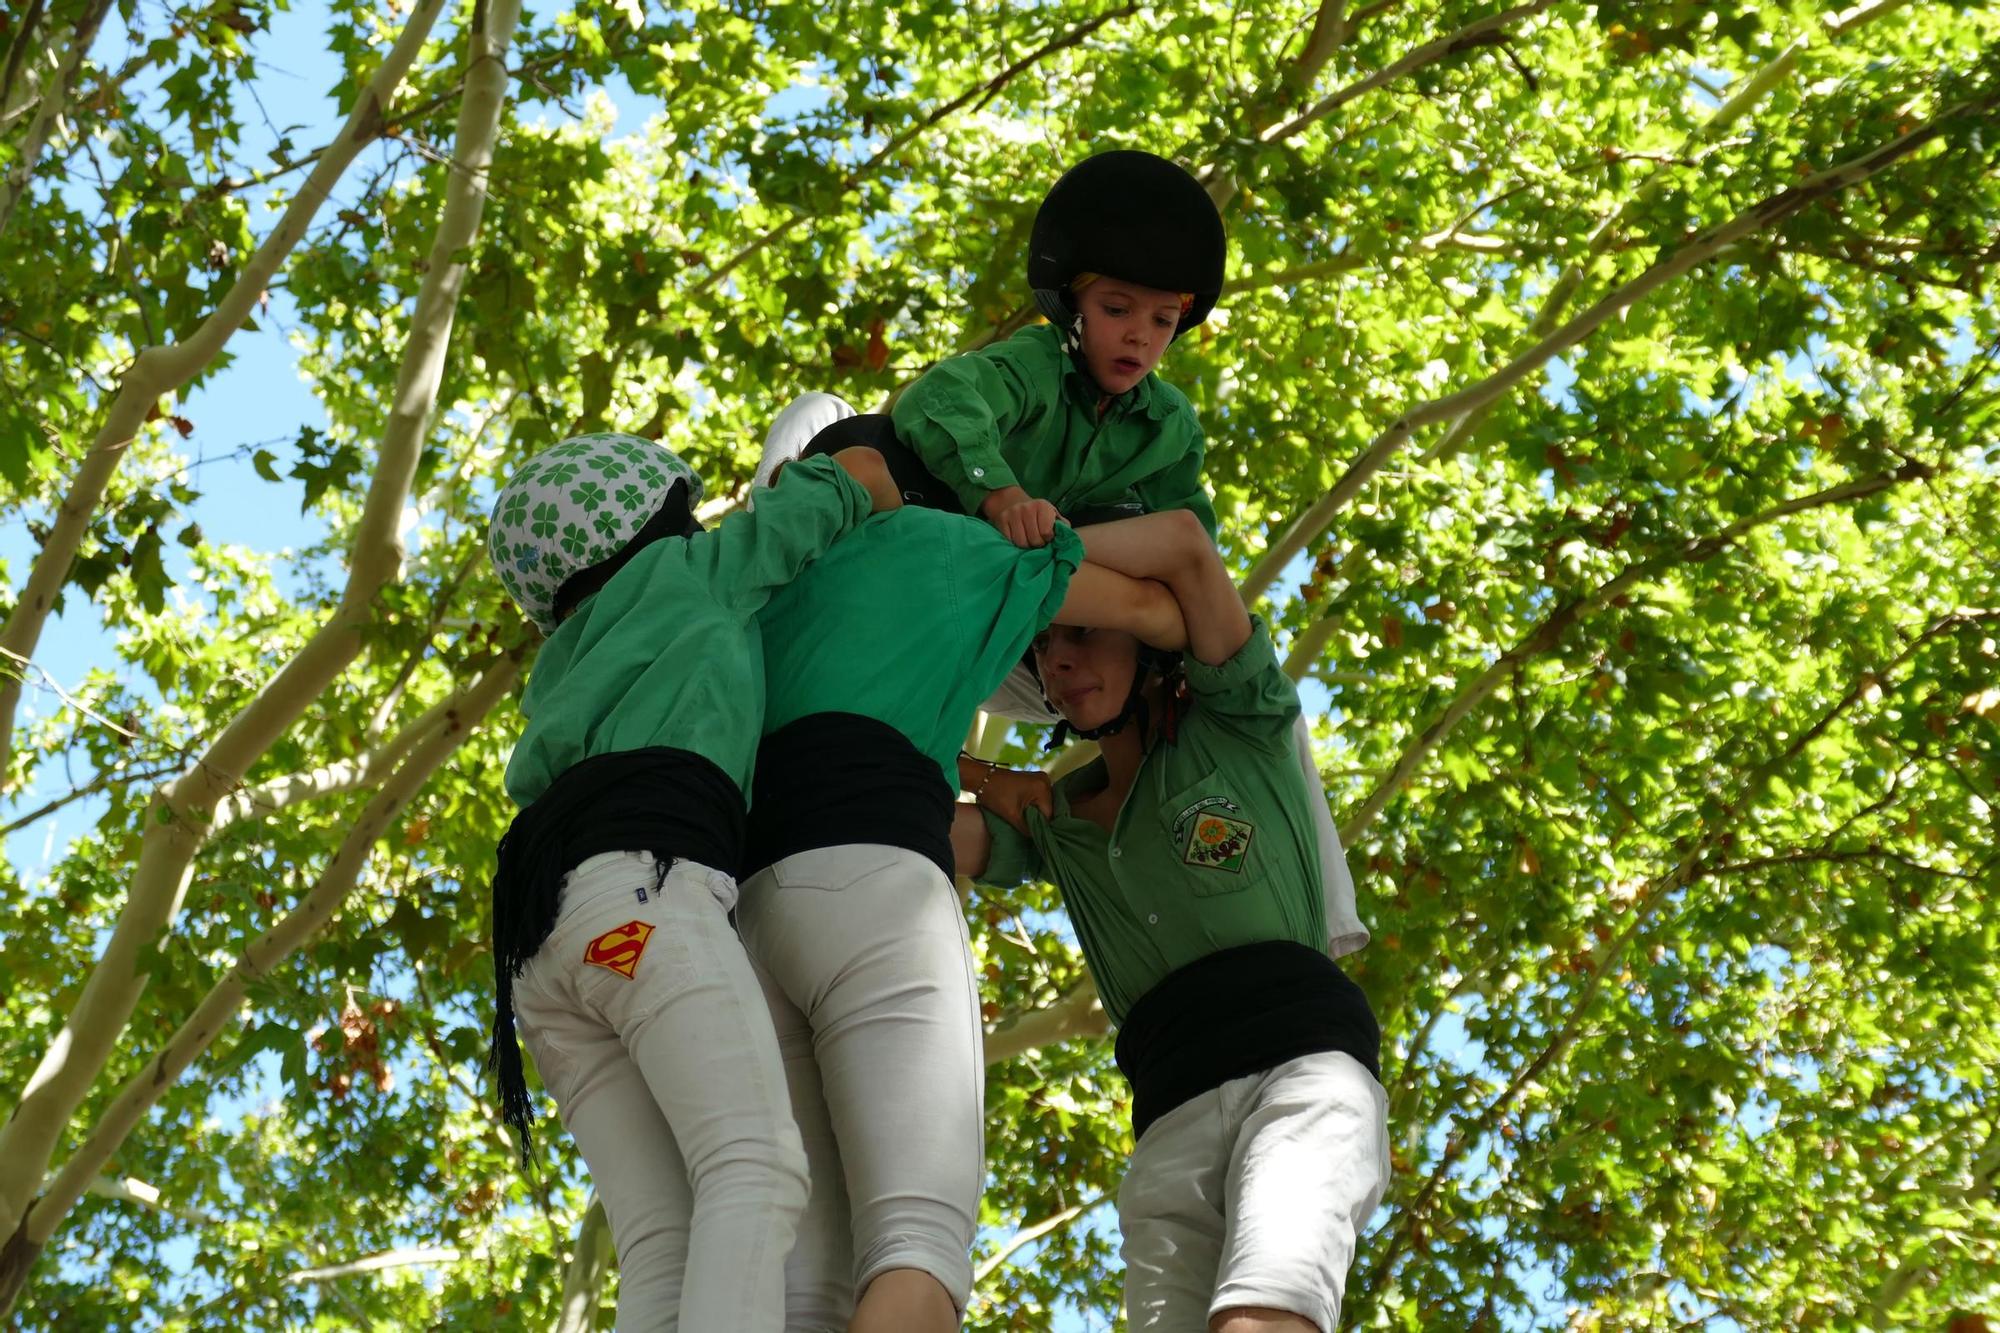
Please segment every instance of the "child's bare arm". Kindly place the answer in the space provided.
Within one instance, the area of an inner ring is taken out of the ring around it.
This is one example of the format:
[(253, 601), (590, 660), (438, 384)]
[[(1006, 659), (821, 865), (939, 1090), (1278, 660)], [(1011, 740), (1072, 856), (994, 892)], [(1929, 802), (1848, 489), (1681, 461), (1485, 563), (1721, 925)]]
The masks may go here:
[(1151, 579), (1131, 577), (1087, 560), (1072, 574), (1064, 600), (1052, 620), (1056, 624), (1122, 630), (1155, 647), (1177, 652), (1190, 646), (1181, 607), (1166, 585)]
[(992, 836), (977, 806), (961, 803), (956, 806), (950, 836), (957, 873), (969, 877), (976, 877), (985, 871), (991, 854)]
[(1157, 580), (1171, 590), (1185, 623), (1187, 647), (1199, 661), (1215, 666), (1232, 658), (1250, 637), (1251, 623), (1238, 592), (1197, 515), (1185, 510), (1172, 510), (1079, 529), (1088, 561), (1139, 579)]
[(900, 490), (880, 452), (868, 446), (851, 446), (832, 454), (834, 460), (868, 491), (872, 502), (872, 512), (879, 513), (903, 507), (903, 501)]

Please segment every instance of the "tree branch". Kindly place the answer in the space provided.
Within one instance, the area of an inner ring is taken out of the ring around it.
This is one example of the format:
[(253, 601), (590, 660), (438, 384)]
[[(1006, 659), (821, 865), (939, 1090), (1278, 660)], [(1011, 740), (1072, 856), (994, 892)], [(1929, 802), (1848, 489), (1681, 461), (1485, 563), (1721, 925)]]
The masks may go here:
[[(842, 194), (912, 141), (972, 101), (996, 95), (1015, 77), (1054, 53), (1076, 45), (1111, 20), (1133, 16), (1139, 10), (1138, 0), (1132, 1), (1087, 20), (1060, 37), (1001, 70), (991, 78), (934, 109), (928, 116), (891, 138), (884, 146), (843, 177), (839, 187)], [(739, 249), (691, 290), (696, 296), (706, 292), (741, 265), (816, 214), (796, 210), (783, 222), (771, 228)]]
[[(72, 32), (69, 43), (55, 73), (43, 89), (41, 100), (14, 163), (0, 182), (0, 234), (4, 232), (18, 204), (30, 188), (33, 173), (51, 132), (65, 109), (72, 84), (111, 5), (111, 0), (93, 0)], [(10, 57), (8, 76), (10, 81), (15, 68)], [(28, 35), (25, 29), (20, 36), (24, 46)]]
[[(51, 1043), (0, 1134), (0, 1232), (13, 1233), (66, 1125), (108, 1059), (146, 984), (140, 956), (178, 914), (211, 814), (244, 773), (357, 656), (380, 589), (398, 576), (402, 552), (398, 529), (437, 394), (465, 268), (462, 257), (477, 234), (507, 80), (503, 57), (519, 14), (519, 0), (490, 0), (485, 30), (470, 33), (466, 95), (458, 122), (457, 156), (467, 169), (447, 175), (441, 217), (417, 300), (377, 459), (349, 556), (348, 581), (333, 616), (230, 722), (204, 755), (156, 796), (148, 813), (127, 901), (61, 1032)], [(396, 82), (442, 0), (424, 0), (375, 82)], [(373, 136), (381, 109), (372, 84), (357, 108), (354, 134)], [(116, 407), (106, 433), (117, 445), (92, 454), (114, 459), (130, 438)], [(10, 720), (14, 701), (8, 698), (0, 725)], [(230, 310), (241, 281), (217, 313)], [(33, 600), (24, 598), (16, 615), (33, 610)], [(120, 400), (151, 401), (121, 390)], [(109, 463), (98, 476), (98, 495)]]
[[(31, 659), (57, 595), (67, 579), (86, 530), (120, 461), (162, 396), (180, 389), (211, 361), (250, 314), (274, 274), (303, 236), (322, 203), (361, 149), (378, 136), (385, 121), (384, 109), (402, 82), (442, 8), (444, 0), (420, 0), (404, 30), (360, 97), (336, 141), (213, 311), (185, 341), (142, 349), (125, 373), (105, 420), (62, 501), (19, 597), (0, 632), (0, 650)], [(0, 677), (0, 787), (4, 787), (20, 693), (19, 681)], [(18, 1182), (0, 1183), (0, 1224), (8, 1219), (7, 1203)], [(1, 1168), (0, 1182), (9, 1182)]]
[[(1396, 1229), (1372, 1266), (1362, 1289), (1375, 1290), (1391, 1268), (1455, 1161), (1485, 1136), (1507, 1108), (1571, 1047), (1615, 963), (1654, 914), (1674, 893), (1707, 876), (1701, 860), (1739, 820), (1744, 802), (1777, 772), (1792, 761), (1868, 693), (1869, 686), (1887, 680), (1931, 640), (1963, 624), (2000, 617), (2000, 610), (1965, 610), (1940, 617), (1909, 642), (1888, 665), (1862, 674), (1840, 698), (1775, 754), (1741, 774), (1733, 789), (1701, 820), (1701, 832), (1670, 870), (1648, 882), (1628, 909), (1625, 927), (1599, 942), (1586, 965), (1580, 986), (1565, 1018), (1544, 1047), (1481, 1112), (1473, 1126), (1452, 1132), (1423, 1186), (1402, 1213)], [(1681, 783), (1690, 790), (1699, 784)]]
[(565, 1269), (563, 1288), (553, 1333), (587, 1333), (594, 1325), (604, 1283), (612, 1267), (614, 1256), (608, 1217), (601, 1199), (593, 1192), (572, 1242), (571, 1258)]
[(30, 48), (45, 7), (45, 0), (30, 0), (26, 10), (19, 20), (8, 48), (4, 69), (0, 74), (0, 113), (4, 113), (10, 104), (16, 80)]
[[(210, 840), (232, 824), (249, 815), (269, 815), (308, 800), (369, 787), (384, 773), (392, 770), (424, 736), (449, 719), (458, 701), (449, 695), (421, 714), (386, 744), (354, 757), (310, 770), (289, 774), (252, 786), (240, 787), (219, 803), (208, 828)], [(474, 663), (472, 669), (483, 669), (484, 664)]]
[(147, 1182), (130, 1177), (120, 1178), (100, 1175), (89, 1182), (85, 1192), (92, 1196), (136, 1205), (199, 1226), (220, 1225), (222, 1220), (199, 1210), (183, 1208), (162, 1202), (159, 1189)]
[(1492, 403), (1560, 353), (1581, 342), (1603, 324), (1746, 237), (1766, 229), (1822, 199), (1873, 177), (1965, 120), (1976, 119), (2000, 101), (2000, 92), (1989, 91), (1982, 97), (1959, 104), (1901, 136), (1755, 204), (1728, 221), (1694, 237), (1662, 257), (1638, 277), (1618, 287), (1493, 374), (1464, 389), (1418, 405), (1389, 425), (1363, 450), (1324, 497), (1302, 514), (1258, 560), (1242, 584), (1245, 603), (1251, 605), (1267, 591), (1287, 563), (1326, 530), (1335, 516), (1413, 435), (1424, 426), (1459, 417)]
[(518, 655), (501, 659), (457, 697), (449, 723), (430, 734), (368, 804), (297, 908), (245, 947), (235, 964), (217, 981), (174, 1034), (104, 1109), (87, 1137), (21, 1219), (0, 1251), (0, 1314), (12, 1308), (32, 1264), (56, 1228), (151, 1107), (218, 1037), (239, 1009), (248, 990), (322, 929), (354, 889), (375, 845), (438, 768), (467, 741), (488, 711), (511, 692), (520, 671)]
[[(1657, 170), (1596, 226), (1578, 257), (1563, 268), (1526, 332), (1530, 344), (1550, 332), (1579, 288), (1592, 263), (1616, 240), (1624, 219), (1655, 197), (1670, 176)], [(1685, 138), (1676, 158), (1689, 159), (1702, 144), (1716, 142), (1788, 77), (1811, 42), (1810, 31), (1794, 40), (1784, 51), (1743, 81), (1740, 89)], [(1821, 25), (1827, 41), (1837, 38), (1907, 5), (1910, 0), (1873, 0), (1842, 13), (1825, 16)], [(1426, 461), (1439, 461), (1457, 453), (1498, 404), (1498, 398), (1456, 420), (1436, 445), (1424, 455)]]
[(1108, 1031), (1108, 1023), (1092, 981), (1087, 975), (1063, 995), (1043, 1008), (1005, 1019), (986, 1035), (984, 1042), (984, 1063), (989, 1066), (1052, 1043), (1080, 1036), (1098, 1036)]
[(295, 1271), (285, 1276), (282, 1281), (291, 1285), (328, 1282), (345, 1277), (376, 1272), (399, 1267), (448, 1265), (458, 1263), (462, 1256), (458, 1249), (446, 1247), (411, 1247), (382, 1252), (339, 1264)]
[[(1870, 1318), (1867, 1323), (1873, 1327), (1889, 1327), (1892, 1323), (1890, 1316), (1914, 1287), (1931, 1273), (1928, 1257), (1934, 1248), (1927, 1238), (1905, 1254), (1877, 1288), (1869, 1302)], [(1973, 1166), (1971, 1183), (1964, 1186), (1940, 1192), (1932, 1207), (1943, 1207), (1952, 1204), (1980, 1204), (1994, 1197), (1996, 1185), (2000, 1185), (2000, 1131), (1989, 1135), (1983, 1151)]]
[(159, 767), (135, 772), (114, 769), (101, 772), (90, 781), (20, 817), (0, 827), (0, 837), (14, 833), (79, 800), (87, 798), (118, 782), (146, 782), (165, 776), (181, 766), (177, 762)]
[(1326, 97), (1290, 121), (1265, 130), (1258, 137), (1265, 143), (1282, 142), (1352, 101), (1412, 72), (1469, 49), (1492, 44), (1500, 33), (1516, 23), (1553, 7), (1557, 0), (1532, 0), (1468, 24), (1449, 34), (1411, 50), (1395, 62)]
[(1736, 522), (1708, 537), (1686, 540), (1630, 566), (1580, 598), (1560, 606), (1500, 656), (1453, 700), (1404, 750), (1386, 778), (1378, 784), (1339, 831), (1344, 844), (1351, 845), (1458, 724), (1506, 681), (1522, 663), (1552, 648), (1571, 626), (1590, 616), (1637, 585), (1653, 581), (1672, 567), (1705, 561), (1754, 530), (1802, 512), (1858, 500), (1913, 479), (1930, 475), (1929, 467), (1909, 463), (1894, 472), (1847, 483), (1783, 502)]
[(978, 1266), (974, 1274), (974, 1286), (980, 1284), (1005, 1265), (1021, 1249), (1060, 1229), (1105, 1201), (1105, 1196), (1099, 1192), (1032, 1225), (1021, 1228), (1004, 1244)]

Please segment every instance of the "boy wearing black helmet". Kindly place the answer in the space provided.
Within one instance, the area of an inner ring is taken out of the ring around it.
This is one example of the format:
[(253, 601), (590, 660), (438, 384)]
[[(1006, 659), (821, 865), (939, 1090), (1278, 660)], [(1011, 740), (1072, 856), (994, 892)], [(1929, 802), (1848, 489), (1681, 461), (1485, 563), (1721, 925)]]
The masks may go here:
[(1051, 323), (1025, 329), (1005, 341), (937, 364), (905, 392), (891, 410), (896, 433), (965, 506), (994, 524), (1019, 546), (1039, 546), (1050, 539), (1057, 516), (1082, 508), (1130, 507), (1134, 513), (1187, 508), (1212, 536), (1217, 522), (1202, 483), (1203, 437), (1188, 399), (1152, 373), (1170, 343), (1206, 318), (1222, 289), (1226, 244), (1219, 214), (1203, 187), (1179, 166), (1148, 153), (1122, 150), (1095, 155), (1065, 173), (1043, 200), (1031, 236), (1028, 276), (1037, 306)]
[(1116, 1061), (1133, 1086), (1134, 1152), (1118, 1197), (1130, 1328), (1154, 1332), (1333, 1333), (1356, 1243), (1387, 1182), (1386, 1098), (1376, 1077), (1379, 1033), (1365, 996), (1326, 954), (1328, 928), (1312, 807), (1323, 802), (1302, 775), (1293, 750), (1298, 693), (1279, 666), (1266, 626), (1247, 614), (1212, 545), (1188, 514), (1160, 514), (1085, 529), (1086, 555), (1169, 583), (1182, 607), (1190, 645), (1183, 663), (1146, 655), (1128, 634), (1056, 628), (1037, 638), (1033, 656), (1046, 694), (1069, 727), (1097, 738), (1101, 757), (1056, 781), (1050, 799), (1023, 807), (1016, 823), (960, 806), (952, 836), (960, 872), (997, 887), (1044, 875), (1059, 886), (1104, 1006), (1117, 1030)]

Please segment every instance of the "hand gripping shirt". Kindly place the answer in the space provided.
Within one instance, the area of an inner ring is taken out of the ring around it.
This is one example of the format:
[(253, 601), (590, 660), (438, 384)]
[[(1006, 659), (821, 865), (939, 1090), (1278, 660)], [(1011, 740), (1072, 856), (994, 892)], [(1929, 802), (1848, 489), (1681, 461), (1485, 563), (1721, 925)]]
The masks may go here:
[(1037, 324), (991, 346), (937, 363), (900, 397), (891, 412), (896, 432), (932, 472), (955, 491), (971, 515), (988, 492), (1015, 485), (1067, 513), (1086, 507), (1139, 503), (1148, 511), (1191, 509), (1213, 537), (1217, 527), (1213, 507), (1201, 481), (1205, 442), (1192, 408), (1183, 394), (1151, 373), (1098, 414), (1099, 389), (1074, 363), (1053, 326)]
[(686, 750), (712, 761), (747, 793), (762, 721), (763, 661), (756, 616), (768, 599), (871, 513), (870, 494), (829, 456), (793, 463), (752, 512), (733, 513), (713, 531), (653, 542), (580, 607), (541, 647), (520, 707), (528, 722), (506, 768), (507, 793), (521, 807), (533, 803), (563, 771), (590, 757), (662, 746)]
[(1155, 740), (1110, 831), (1071, 812), (1072, 802), (1105, 787), (1109, 776), (1099, 759), (1056, 781), (1052, 820), (1029, 807), (1026, 838), (988, 812), (993, 847), (981, 882), (1005, 887), (1044, 874), (1058, 885), (1107, 1013), (1119, 1025), (1137, 1001), (1172, 973), (1219, 951), (1269, 941), (1292, 941), (1323, 952), (1328, 938), (1310, 793), (1295, 755), (1292, 725), (1301, 708), (1295, 687), (1280, 668), (1265, 623), (1253, 616), (1252, 635), (1230, 660), (1213, 667), (1189, 658), (1185, 667), (1194, 705), (1180, 722), (1176, 741)]
[(1055, 540), (1040, 549), (1019, 549), (985, 522), (912, 505), (869, 518), (771, 599), (759, 615), (766, 666), (764, 732), (768, 734), (809, 715), (832, 712), (858, 714), (888, 724), (936, 763), (953, 793), (958, 790), (956, 756), (977, 709), (1057, 613), (1082, 556), (1082, 542), (1067, 525), (1057, 525)]

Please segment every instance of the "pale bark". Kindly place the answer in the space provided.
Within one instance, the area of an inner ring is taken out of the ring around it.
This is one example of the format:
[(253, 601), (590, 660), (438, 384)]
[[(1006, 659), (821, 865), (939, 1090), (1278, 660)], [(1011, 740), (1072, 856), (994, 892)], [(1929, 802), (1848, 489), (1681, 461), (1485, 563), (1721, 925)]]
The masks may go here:
[(217, 1225), (222, 1220), (199, 1210), (184, 1208), (164, 1201), (158, 1188), (147, 1182), (131, 1177), (119, 1178), (100, 1176), (88, 1183), (86, 1191), (90, 1196), (128, 1203), (199, 1226)]
[(493, 0), (482, 32), (473, 33), (452, 171), (371, 482), (350, 555), (348, 582), (334, 615), (234, 718), (204, 755), (161, 791), (151, 805), (127, 902), (61, 1033), (53, 1041), (0, 1135), (0, 1231), (13, 1232), (66, 1124), (102, 1070), (146, 983), (139, 958), (176, 916), (214, 811), (247, 770), (357, 656), (377, 592), (398, 575), (402, 552), (397, 532), (436, 397), (466, 265), (460, 260), (477, 234), (508, 76), (502, 60), (519, 14), (518, 0)]
[(1708, 537), (1687, 539), (1662, 552), (1631, 565), (1584, 596), (1560, 606), (1500, 656), (1452, 699), (1443, 712), (1407, 744), (1387, 776), (1377, 785), (1339, 831), (1344, 844), (1353, 845), (1391, 799), (1398, 794), (1459, 723), (1496, 691), (1523, 663), (1555, 646), (1567, 630), (1641, 584), (1652, 582), (1671, 569), (1707, 559), (1754, 530), (1799, 513), (1862, 499), (1907, 481), (1931, 475), (1928, 468), (1910, 464), (1893, 473), (1866, 478), (1789, 500), (1740, 520)]
[(602, 1298), (601, 1293), (615, 1258), (608, 1218), (602, 1200), (593, 1193), (573, 1239), (571, 1258), (565, 1269), (563, 1289), (553, 1333), (585, 1333), (594, 1326), (594, 1317)]
[(974, 1278), (975, 1287), (1004, 1266), (1023, 1248), (1066, 1226), (1080, 1216), (1104, 1202), (1104, 1195), (1091, 1196), (1036, 1223), (1023, 1227), (975, 1269)]
[[(208, 317), (184, 341), (142, 349), (124, 375), (101, 427), (61, 503), (16, 604), (0, 631), (0, 649), (29, 660), (113, 474), (161, 397), (180, 388), (214, 360), (233, 333), (242, 326), (348, 166), (387, 124), (386, 108), (421, 49), (444, 0), (420, 0), (405, 29), (358, 99), (341, 133), (294, 197), (284, 214)], [(0, 673), (0, 790), (4, 788), (22, 682), (9, 673)], [(0, 1185), (0, 1210), (5, 1209), (4, 1185)]]
[(447, 1247), (409, 1247), (379, 1253), (339, 1264), (295, 1271), (285, 1276), (284, 1282), (293, 1285), (333, 1281), (341, 1278), (404, 1267), (449, 1265), (459, 1262), (462, 1256), (458, 1249)]
[(1052, 1043), (1080, 1036), (1098, 1036), (1108, 1031), (1109, 1025), (1092, 981), (1087, 976), (1061, 997), (1047, 1006), (1004, 1021), (986, 1036), (984, 1042), (984, 1063), (991, 1065)]
[(1410, 51), (1391, 64), (1317, 102), (1294, 119), (1263, 130), (1258, 137), (1266, 143), (1284, 141), (1352, 101), (1407, 74), (1461, 52), (1494, 42), (1509, 27), (1553, 7), (1558, 0), (1530, 0), (1469, 24)]
[(490, 666), (473, 685), (454, 697), (450, 717), (419, 744), (357, 817), (352, 828), (297, 908), (245, 947), (235, 964), (215, 983), (187, 1019), (101, 1113), (88, 1136), (27, 1211), (0, 1251), (0, 1315), (10, 1309), (37, 1254), (145, 1114), (233, 1021), (251, 984), (266, 976), (323, 927), (353, 891), (376, 841), (390, 829), (403, 808), (447, 759), (463, 745), (489, 710), (512, 691), (520, 672), (518, 659), (508, 656)]
[[(1663, 170), (1654, 173), (1605, 217), (1591, 233), (1579, 257), (1564, 267), (1527, 330), (1529, 344), (1548, 334), (1581, 285), (1590, 266), (1617, 238), (1623, 222), (1633, 211), (1651, 200), (1671, 176)], [(1705, 144), (1713, 142), (1742, 119), (1790, 76), (1804, 51), (1814, 43), (1810, 31), (1794, 40), (1778, 55), (1743, 81), (1738, 89), (1686, 138), (1674, 158), (1685, 159)], [(1841, 13), (1829, 15), (1821, 20), (1821, 30), (1829, 41), (1906, 6), (1910, 0), (1875, 0)], [(1458, 452), (1498, 405), (1498, 398), (1456, 420), (1425, 457), (1427, 461), (1443, 460)]]
[(1481, 409), (1528, 378), (1554, 357), (1579, 343), (1611, 319), (1747, 237), (1771, 227), (1813, 203), (1873, 177), (1960, 123), (1991, 111), (2000, 95), (1990, 92), (1983, 97), (1959, 104), (1907, 133), (1764, 200), (1662, 256), (1642, 274), (1610, 292), (1495, 373), (1463, 389), (1414, 407), (1377, 435), (1322, 498), (1296, 520), (1259, 558), (1241, 585), (1245, 604), (1253, 604), (1268, 590), (1289, 561), (1315, 541), (1367, 482), (1422, 428)]
[(370, 787), (382, 774), (392, 771), (427, 734), (451, 715), (456, 703), (449, 696), (428, 709), (385, 744), (345, 760), (236, 789), (219, 804), (208, 829), (210, 838), (244, 817), (270, 815), (302, 802)]
[[(35, 167), (66, 106), (72, 86), (105, 15), (111, 6), (110, 0), (94, 0), (70, 35), (68, 45), (55, 70), (42, 89), (41, 100), (21, 146), (19, 155), (0, 183), (0, 234), (4, 232), (20, 200), (29, 192)], [(4, 752), (0, 752), (0, 765), (4, 765)], [(30, 34), (22, 33), (23, 42)]]

